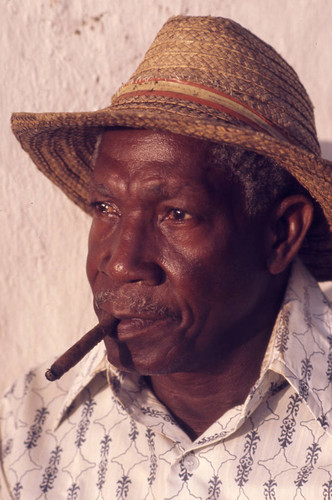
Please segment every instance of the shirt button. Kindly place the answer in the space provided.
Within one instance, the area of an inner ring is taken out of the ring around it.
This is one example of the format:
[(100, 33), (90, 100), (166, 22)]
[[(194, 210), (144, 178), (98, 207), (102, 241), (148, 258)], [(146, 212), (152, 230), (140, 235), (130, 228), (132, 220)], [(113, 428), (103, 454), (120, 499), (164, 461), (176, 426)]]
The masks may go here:
[(189, 472), (194, 471), (199, 465), (199, 461), (197, 457), (193, 455), (187, 455), (184, 459), (184, 466), (187, 470)]

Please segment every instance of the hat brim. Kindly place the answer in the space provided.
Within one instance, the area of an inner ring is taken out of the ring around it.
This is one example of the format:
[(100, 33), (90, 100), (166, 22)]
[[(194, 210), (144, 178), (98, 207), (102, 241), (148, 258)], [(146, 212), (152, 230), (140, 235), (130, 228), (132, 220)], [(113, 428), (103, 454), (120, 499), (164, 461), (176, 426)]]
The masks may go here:
[(189, 117), (184, 114), (136, 109), (118, 110), (109, 107), (98, 111), (73, 113), (14, 113), (12, 117), (12, 129), (21, 146), (29, 155), (38, 168), (74, 202), (86, 212), (91, 213), (88, 197), (88, 187), (92, 169), (91, 160), (97, 138), (103, 128), (110, 127), (143, 128), (161, 130), (219, 143), (225, 143), (257, 152), (274, 160), (293, 175), (307, 190), (321, 207), (327, 222), (325, 229), (322, 234), (315, 235), (305, 249), (307, 264), (319, 280), (332, 280), (332, 214), (331, 171), (332, 163), (287, 142), (260, 132), (226, 123), (222, 120)]

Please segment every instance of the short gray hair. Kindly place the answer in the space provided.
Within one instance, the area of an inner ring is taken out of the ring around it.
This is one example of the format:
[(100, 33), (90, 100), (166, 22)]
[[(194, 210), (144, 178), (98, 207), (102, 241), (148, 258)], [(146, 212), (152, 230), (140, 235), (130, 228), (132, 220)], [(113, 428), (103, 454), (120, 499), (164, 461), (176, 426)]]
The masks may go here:
[(278, 200), (295, 193), (305, 193), (310, 197), (306, 191), (296, 180), (291, 174), (281, 167), (273, 160), (254, 152), (224, 144), (213, 144), (209, 150), (208, 155), (208, 161), (210, 166), (222, 168), (230, 180), (238, 181), (243, 190), (245, 209), (249, 216), (253, 216), (267, 212), (273, 205)]

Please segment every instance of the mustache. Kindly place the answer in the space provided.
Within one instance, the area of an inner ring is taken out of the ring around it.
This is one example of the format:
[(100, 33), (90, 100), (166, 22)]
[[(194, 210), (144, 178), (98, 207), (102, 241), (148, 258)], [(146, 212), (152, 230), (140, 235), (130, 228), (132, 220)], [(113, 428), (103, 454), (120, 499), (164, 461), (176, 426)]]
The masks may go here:
[(150, 297), (133, 295), (134, 294), (124, 291), (119, 291), (108, 289), (97, 292), (94, 296), (95, 305), (98, 309), (102, 309), (105, 303), (112, 304), (114, 308), (114, 310), (125, 311), (131, 315), (147, 315), (162, 319), (170, 318), (173, 319), (180, 319), (180, 312), (174, 308), (154, 300)]

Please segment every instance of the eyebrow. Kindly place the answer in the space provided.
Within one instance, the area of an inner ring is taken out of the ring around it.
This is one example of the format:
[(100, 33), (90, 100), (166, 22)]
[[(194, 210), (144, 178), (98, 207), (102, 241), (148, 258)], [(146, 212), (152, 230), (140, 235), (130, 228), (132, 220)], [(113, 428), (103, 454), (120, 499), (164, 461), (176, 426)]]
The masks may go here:
[[(183, 184), (176, 186), (176, 188), (172, 189), (172, 192), (168, 189), (165, 182), (156, 182), (144, 186), (146, 192), (156, 195), (160, 195), (165, 198), (177, 196), (179, 192), (184, 191), (196, 192), (196, 188), (188, 184)], [(88, 188), (88, 194), (91, 196), (94, 191), (98, 192), (101, 195), (105, 196), (109, 196), (113, 194), (109, 187), (102, 183), (94, 183), (91, 178)]]
[(111, 194), (110, 191), (107, 187), (107, 186), (101, 183), (97, 184), (93, 183), (92, 179), (91, 179), (88, 186), (88, 193), (91, 197), (91, 195), (93, 191), (96, 191), (100, 194), (105, 196), (109, 196)]

